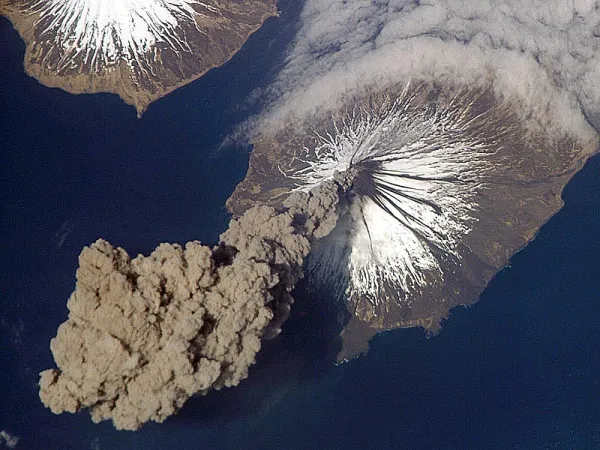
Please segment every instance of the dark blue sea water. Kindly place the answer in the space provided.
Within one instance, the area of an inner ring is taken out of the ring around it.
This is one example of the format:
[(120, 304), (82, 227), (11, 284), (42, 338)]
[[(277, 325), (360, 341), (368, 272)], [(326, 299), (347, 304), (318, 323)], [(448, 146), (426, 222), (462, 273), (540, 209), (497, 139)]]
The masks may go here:
[(48, 345), (67, 313), (66, 301), (73, 287), (79, 250), (101, 236), (135, 254), (150, 252), (159, 242), (184, 242), (195, 238), (213, 244), (229, 220), (223, 204), (247, 169), (248, 149), (217, 150), (222, 138), (252, 112), (245, 101), (250, 93), (271, 79), (291, 38), (298, 6), (282, 1), (283, 16), (266, 24), (230, 63), (152, 105), (141, 120), (114, 95), (74, 96), (42, 86), (22, 73), (23, 44), (5, 19), (0, 21), (0, 428), (21, 437), (18, 448), (27, 449), (406, 448), (600, 448), (600, 158), (593, 158), (564, 190), (565, 208), (543, 227), (535, 241), (512, 259), (511, 266), (499, 273), (474, 307), (456, 309), (436, 338), (426, 339), (422, 330), (402, 330), (377, 336), (368, 355), (342, 366), (333, 366), (331, 353), (336, 321), (331, 299), (310, 297), (300, 286), (293, 314), (280, 337), (268, 343), (243, 385), (190, 401), (179, 415), (162, 424), (150, 424), (137, 433), (116, 432), (109, 423), (92, 425), (88, 414), (54, 416), (42, 406), (37, 395), (38, 371), (54, 366)]

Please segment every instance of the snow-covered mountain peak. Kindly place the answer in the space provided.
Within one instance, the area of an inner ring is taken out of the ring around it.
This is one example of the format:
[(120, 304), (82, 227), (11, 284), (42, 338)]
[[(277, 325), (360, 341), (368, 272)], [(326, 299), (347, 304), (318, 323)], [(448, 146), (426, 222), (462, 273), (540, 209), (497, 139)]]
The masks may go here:
[(78, 58), (98, 70), (104, 67), (114, 65), (121, 60), (134, 64), (138, 55), (150, 52), (157, 43), (161, 43), (175, 51), (191, 51), (185, 37), (178, 34), (177, 28), (186, 21), (195, 25), (195, 15), (202, 15), (208, 12), (216, 12), (216, 7), (193, 0), (39, 0), (31, 4), (30, 11), (40, 16), (37, 22), (41, 39), (52, 39), (62, 48), (63, 54), (58, 69), (71, 63)]

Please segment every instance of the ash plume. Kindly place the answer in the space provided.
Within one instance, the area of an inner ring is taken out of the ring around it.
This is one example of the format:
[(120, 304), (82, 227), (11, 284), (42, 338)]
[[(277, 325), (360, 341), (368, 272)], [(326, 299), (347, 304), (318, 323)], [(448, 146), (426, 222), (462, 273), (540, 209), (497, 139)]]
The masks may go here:
[(126, 252), (101, 239), (82, 250), (75, 289), (68, 302), (69, 318), (59, 328), (50, 346), (58, 369), (47, 369), (40, 374), (40, 399), (55, 414), (89, 409), (93, 422), (112, 420), (117, 429), (134, 430), (149, 421), (161, 422), (178, 411), (191, 396), (224, 387), (235, 386), (246, 377), (264, 338), (278, 333), (293, 301), (290, 292), (302, 274), (301, 267), (314, 241), (327, 235), (336, 225), (340, 200), (352, 183), (352, 171), (338, 175), (310, 191), (291, 195), (280, 209), (260, 205), (250, 209), (242, 216), (231, 221), (219, 244), (214, 249), (191, 241), (183, 247), (176, 244), (162, 244), (149, 256), (140, 255), (132, 260)]

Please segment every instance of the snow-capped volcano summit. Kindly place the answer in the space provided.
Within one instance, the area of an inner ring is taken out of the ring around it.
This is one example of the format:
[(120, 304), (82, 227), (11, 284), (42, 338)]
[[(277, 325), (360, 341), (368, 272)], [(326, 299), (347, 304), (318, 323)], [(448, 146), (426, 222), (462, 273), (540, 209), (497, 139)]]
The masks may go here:
[(202, 75), (211, 68), (221, 65), (237, 52), (249, 35), (258, 29), (267, 18), (276, 14), (275, 0), (223, 1), (205, 0), (8, 0), (6, 6), (0, 5), (0, 13), (7, 15), (28, 44), (25, 65), (29, 73), (45, 84), (75, 93), (86, 92), (115, 92), (141, 112), (154, 100)]
[[(443, 282), (444, 274), (443, 262), (460, 259), (458, 248), (461, 241), (472, 229), (478, 207), (476, 196), (480, 195), (493, 170), (488, 157), (503, 149), (502, 134), (509, 136), (514, 128), (511, 118), (497, 108), (489, 108), (475, 114), (469, 109), (482, 102), (483, 92), (457, 92), (451, 96), (439, 96), (435, 106), (427, 104), (430, 94), (422, 88), (407, 87), (397, 96), (384, 95), (371, 98), (370, 106), (360, 105), (347, 112), (333, 127), (335, 134), (320, 135), (314, 148), (306, 148), (305, 168), (290, 172), (299, 189), (305, 190), (329, 178), (331, 171), (352, 168), (357, 172), (348, 220), (344, 230), (349, 242), (335, 251), (350, 252), (335, 256), (327, 246), (320, 246), (313, 256), (310, 270), (323, 280), (338, 280), (343, 291), (338, 294), (357, 302), (367, 302), (376, 317), (390, 300), (400, 308), (409, 307), (414, 300), (413, 291), (421, 291), (434, 282)], [(484, 128), (495, 131), (486, 134)]]
[(41, 16), (38, 22), (40, 37), (52, 39), (61, 46), (63, 54), (61, 60), (56, 63), (58, 73), (79, 61), (97, 70), (101, 70), (122, 61), (133, 67), (139, 56), (151, 51), (159, 42), (172, 51), (190, 52), (187, 37), (178, 35), (181, 24), (186, 22), (194, 24), (196, 15), (203, 17), (218, 11), (214, 6), (194, 0), (46, 0), (36, 0), (29, 9)]

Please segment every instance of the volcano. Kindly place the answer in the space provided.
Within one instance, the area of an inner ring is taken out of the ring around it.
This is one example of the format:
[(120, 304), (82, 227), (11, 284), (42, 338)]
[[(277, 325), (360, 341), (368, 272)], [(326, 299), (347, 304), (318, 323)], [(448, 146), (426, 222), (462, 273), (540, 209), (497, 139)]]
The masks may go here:
[(366, 350), (369, 339), (378, 331), (418, 325), (435, 334), (452, 307), (474, 302), (499, 269), (507, 265), (511, 256), (533, 239), (540, 226), (562, 207), (561, 190), (595, 148), (595, 143), (580, 142), (574, 137), (545, 134), (531, 121), (525, 123), (518, 104), (498, 97), (490, 86), (473, 87), (413, 82), (347, 96), (342, 104), (299, 122), (296, 118), (271, 135), (263, 135), (256, 141), (248, 174), (229, 201), (229, 208), (238, 215), (255, 201), (275, 204), (290, 191), (305, 191), (332, 177), (336, 171), (355, 170), (355, 183), (346, 200), (345, 211), (333, 233), (317, 243), (306, 266), (312, 286), (327, 289), (344, 302), (349, 319), (342, 334), (343, 348), (337, 359), (347, 360)]
[(73, 93), (113, 92), (135, 107), (140, 115), (155, 100), (201, 76), (212, 68), (222, 65), (238, 51), (250, 35), (260, 27), (267, 18), (276, 15), (276, 0), (223, 1), (175, 0), (5, 0), (0, 6), (0, 13), (8, 17), (27, 44), (24, 64), (27, 72), (48, 86), (57, 87)]

